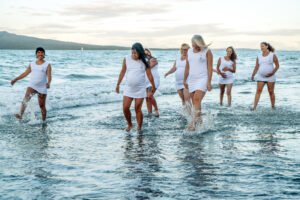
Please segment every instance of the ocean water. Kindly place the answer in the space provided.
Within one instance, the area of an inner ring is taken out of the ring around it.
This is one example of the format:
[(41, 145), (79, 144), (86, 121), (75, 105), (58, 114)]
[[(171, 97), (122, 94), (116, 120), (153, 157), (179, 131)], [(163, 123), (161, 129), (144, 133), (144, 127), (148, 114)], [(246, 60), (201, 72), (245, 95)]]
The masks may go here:
[[(31, 101), (22, 122), (16, 121), (13, 115), (18, 111), (28, 83), (28, 77), (18, 82), (14, 87), (10, 87), (10, 80), (23, 72), (34, 57), (34, 51), (15, 51), (1, 50), (0, 58), (0, 199), (300, 199), (300, 191), (300, 51), (277, 51), (280, 64), (275, 89), (277, 110), (271, 110), (267, 90), (265, 86), (257, 111), (249, 112), (255, 95), (256, 83), (251, 81), (250, 77), (259, 51), (249, 50), (237, 50), (238, 56), (236, 80), (233, 89), (233, 99), (231, 108), (219, 106), (219, 93), (216, 73), (213, 77), (213, 90), (207, 93), (203, 103), (203, 123), (195, 132), (186, 132), (187, 120), (183, 114), (180, 100), (176, 93), (174, 75), (164, 78), (163, 74), (171, 67), (178, 53), (177, 51), (153, 51), (159, 61), (159, 72), (161, 76), (161, 85), (156, 95), (161, 115), (159, 119), (145, 116), (143, 130), (140, 135), (135, 132), (127, 133), (122, 130), (126, 125), (122, 112), (122, 95), (114, 92), (115, 86), (123, 59), (130, 51), (47, 51), (46, 61), (51, 62), (53, 71), (53, 82), (48, 92), (47, 105), (48, 113), (47, 126), (40, 123), (40, 113), (36, 96)], [(225, 51), (213, 50), (215, 67), (218, 57), (224, 55)], [(142, 110), (146, 113), (145, 104)]]

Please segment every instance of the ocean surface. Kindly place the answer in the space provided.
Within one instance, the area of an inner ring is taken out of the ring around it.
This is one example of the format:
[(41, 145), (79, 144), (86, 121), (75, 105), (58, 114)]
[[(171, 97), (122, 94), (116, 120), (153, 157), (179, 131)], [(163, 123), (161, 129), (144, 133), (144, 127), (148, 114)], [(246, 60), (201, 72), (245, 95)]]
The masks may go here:
[[(28, 76), (11, 87), (9, 81), (22, 73), (31, 61), (35, 60), (34, 51), (20, 50), (0, 50), (0, 199), (184, 199), (300, 199), (300, 51), (278, 51), (280, 66), (275, 87), (276, 101), (276, 110), (272, 110), (266, 86), (256, 112), (250, 112), (256, 89), (256, 83), (249, 80), (259, 51), (238, 49), (237, 72), (232, 94), (233, 98), (231, 108), (219, 106), (218, 76), (213, 74), (213, 90), (207, 93), (203, 102), (203, 124), (194, 132), (186, 132), (187, 120), (183, 113), (180, 100), (176, 92), (174, 75), (164, 78), (164, 73), (171, 67), (179, 52), (175, 51), (153, 51), (154, 56), (158, 58), (161, 84), (156, 96), (161, 116), (158, 118), (145, 116), (143, 130), (140, 135), (134, 131), (127, 133), (122, 130), (126, 125), (122, 111), (122, 95), (114, 92), (122, 60), (130, 51), (47, 51), (46, 60), (52, 64), (53, 78), (51, 88), (48, 92), (47, 105), (48, 112), (47, 125), (42, 125), (36, 96), (31, 101), (22, 122), (17, 121), (12, 115), (18, 111), (28, 83)], [(225, 50), (213, 50), (215, 68), (218, 57), (225, 55)], [(146, 113), (145, 103), (142, 110)], [(226, 95), (223, 103), (227, 104)], [(133, 111), (133, 122), (136, 123)]]

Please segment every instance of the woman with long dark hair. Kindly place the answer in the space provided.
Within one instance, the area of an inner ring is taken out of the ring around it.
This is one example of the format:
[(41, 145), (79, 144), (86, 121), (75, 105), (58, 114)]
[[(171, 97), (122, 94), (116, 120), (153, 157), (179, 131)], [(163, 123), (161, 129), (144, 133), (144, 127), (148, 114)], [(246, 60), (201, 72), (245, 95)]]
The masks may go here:
[(223, 104), (223, 99), (225, 91), (225, 87), (227, 90), (226, 95), (227, 93), (228, 106), (231, 106), (231, 102), (232, 98), (231, 93), (232, 88), (234, 79), (234, 75), (233, 75), (236, 71), (236, 62), (237, 56), (233, 47), (229, 46), (226, 50), (226, 56), (218, 58), (217, 69), (217, 71), (220, 76), (219, 78), (220, 98), (220, 103), (221, 107)]
[(125, 75), (126, 75), (126, 84), (124, 89), (123, 98), (123, 112), (126, 119), (128, 125), (125, 131), (130, 131), (133, 127), (131, 116), (130, 107), (133, 100), (135, 100), (135, 109), (137, 121), (137, 131), (141, 131), (142, 127), (143, 119), (142, 106), (144, 98), (147, 96), (145, 88), (146, 88), (146, 74), (152, 86), (152, 91), (147, 95), (151, 96), (155, 91), (155, 86), (153, 77), (151, 73), (151, 70), (147, 61), (146, 62), (146, 57), (143, 46), (139, 43), (134, 43), (131, 49), (131, 55), (129, 55), (124, 58), (122, 66), (116, 87), (116, 92), (119, 93), (120, 91), (120, 85)]
[(252, 81), (257, 73), (256, 82), (257, 80), (257, 86), (256, 93), (254, 101), (254, 104), (251, 110), (256, 110), (264, 85), (267, 84), (268, 90), (270, 96), (271, 106), (274, 110), (275, 106), (275, 95), (274, 90), (276, 79), (275, 73), (276, 73), (279, 68), (279, 63), (278, 58), (274, 52), (275, 52), (275, 50), (272, 46), (272, 45), (266, 42), (261, 42), (260, 46), (262, 53), (258, 56), (256, 60), (256, 64), (252, 74)]

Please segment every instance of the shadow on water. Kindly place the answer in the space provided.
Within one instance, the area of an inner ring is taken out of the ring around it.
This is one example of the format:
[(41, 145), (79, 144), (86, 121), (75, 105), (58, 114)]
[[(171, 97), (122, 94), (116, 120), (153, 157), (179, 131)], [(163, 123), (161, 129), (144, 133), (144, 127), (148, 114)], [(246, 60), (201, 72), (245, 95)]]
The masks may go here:
[[(59, 182), (51, 171), (51, 164), (50, 162), (52, 155), (49, 154), (49, 144), (51, 140), (51, 134), (52, 132), (50, 126), (46, 124), (39, 124), (31, 125), (17, 122), (13, 122), (6, 125), (1, 124), (1, 128), (7, 131), (1, 133), (0, 138), (1, 143), (5, 145), (1, 149), (3, 149), (0, 161), (0, 167), (3, 171), (1, 176), (4, 177), (5, 184), (2, 184), (2, 195), (6, 194), (11, 196), (1, 196), (4, 198), (14, 198), (37, 199), (41, 198), (50, 200), (54, 193), (54, 190), (53, 186)], [(22, 183), (22, 189), (20, 189), (20, 183)], [(12, 157), (15, 159), (8, 159)], [(11, 193), (12, 190), (16, 192)]]
[(154, 182), (159, 182), (163, 180), (155, 174), (160, 173), (161, 169), (159, 158), (161, 153), (160, 147), (159, 149), (158, 145), (159, 137), (155, 134), (148, 134), (144, 132), (136, 135), (138, 136), (132, 136), (131, 134), (127, 134), (124, 140), (125, 144), (126, 143), (124, 151), (124, 157), (125, 167), (127, 168), (127, 172), (124, 178), (127, 180), (129, 179), (131, 183), (128, 187), (129, 191), (134, 193), (129, 195), (133, 198), (138, 199), (150, 199), (154, 197), (160, 197), (164, 196), (164, 192), (162, 192), (159, 188), (155, 186)]

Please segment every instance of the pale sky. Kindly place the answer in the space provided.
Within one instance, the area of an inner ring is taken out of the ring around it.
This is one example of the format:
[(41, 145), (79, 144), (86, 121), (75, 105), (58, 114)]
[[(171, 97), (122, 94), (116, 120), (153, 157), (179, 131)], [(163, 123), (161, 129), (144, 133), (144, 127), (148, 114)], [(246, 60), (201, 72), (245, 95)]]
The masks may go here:
[(300, 50), (300, 0), (294, 0), (178, 0), (129, 0), (125, 1), (107, 0), (53, 0), (49, 1), (35, 0), (0, 0), (0, 30), (18, 34), (42, 38), (91, 44), (131, 46), (134, 42), (138, 41), (148, 47), (167, 48), (178, 48), (182, 42), (190, 43), (191, 37), (195, 34), (201, 34), (207, 43), (213, 42), (212, 48), (224, 48), (231, 45), (237, 48), (258, 48), (261, 41), (270, 42), (276, 49), (295, 50)]

